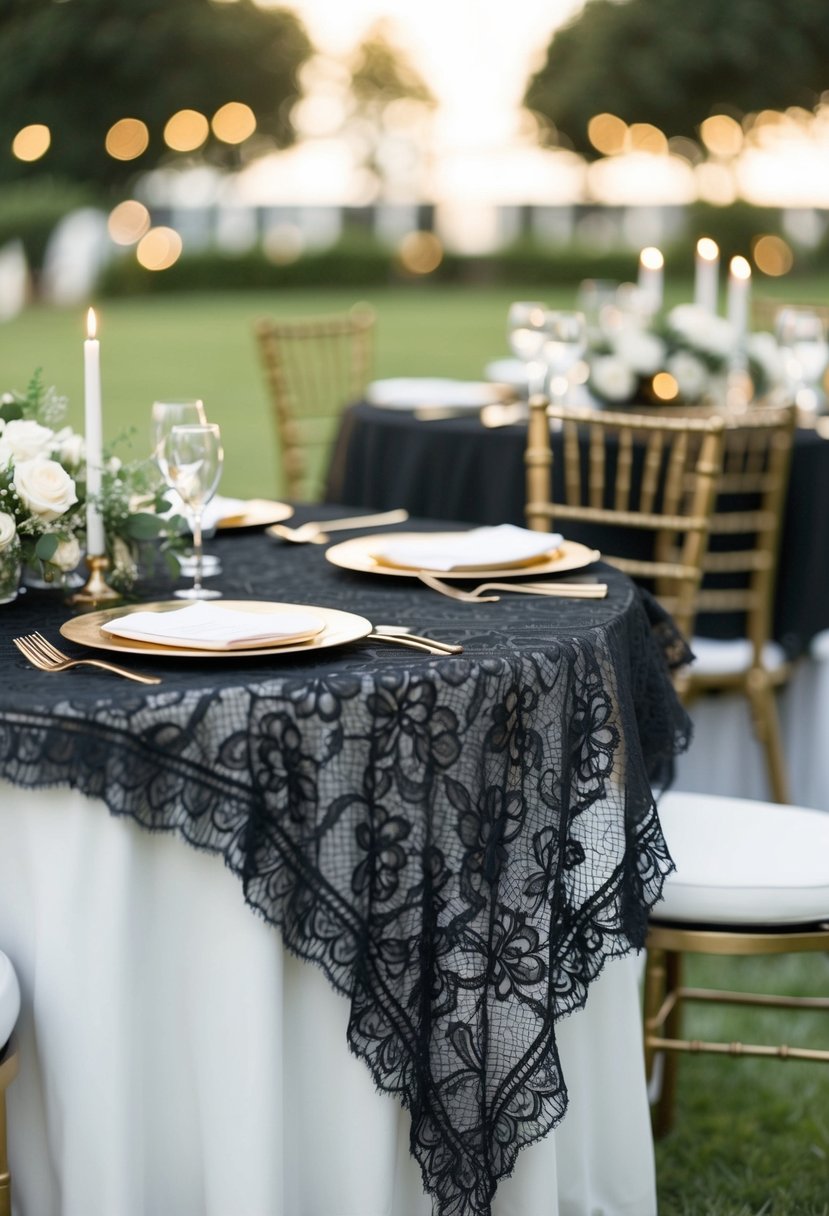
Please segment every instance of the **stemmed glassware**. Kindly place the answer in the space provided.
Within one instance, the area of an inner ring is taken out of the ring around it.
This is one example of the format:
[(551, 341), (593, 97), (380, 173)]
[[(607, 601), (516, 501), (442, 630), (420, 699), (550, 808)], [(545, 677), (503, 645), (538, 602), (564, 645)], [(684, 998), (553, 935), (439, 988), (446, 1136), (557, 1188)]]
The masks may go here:
[[(172, 427), (178, 425), (203, 425), (208, 423), (203, 402), (197, 398), (192, 400), (168, 401), (156, 400), (151, 407), (151, 444), (152, 452), (163, 478), (168, 481), (164, 464), (164, 442)], [(217, 576), (222, 571), (219, 559), (214, 555), (202, 552), (202, 577)], [(183, 573), (193, 577), (195, 558), (192, 546), (179, 556), (180, 567)], [(212, 529), (203, 528), (203, 534), (212, 535)]]
[(787, 384), (798, 407), (813, 413), (825, 404), (826, 398), (821, 383), (829, 361), (829, 349), (824, 322), (819, 314), (807, 308), (788, 307), (780, 310), (775, 323), (777, 341), (781, 352)]
[(513, 355), (523, 363), (527, 374), (528, 394), (532, 395), (544, 391), (547, 370), (542, 355), (545, 339), (544, 325), (547, 307), (543, 302), (533, 301), (518, 301), (511, 304), (508, 311), (507, 326), (508, 342)]
[(185, 507), (193, 534), (194, 560), (193, 587), (174, 591), (177, 598), (196, 600), (220, 598), (220, 591), (202, 587), (202, 514), (205, 506), (213, 496), (218, 485), (222, 470), (223, 454), (219, 427), (215, 424), (199, 423), (172, 426), (165, 438), (158, 458), (165, 480), (170, 487), (176, 490)]
[(543, 342), (541, 355), (548, 373), (548, 384), (551, 403), (558, 405), (564, 403), (570, 387), (572, 371), (585, 355), (587, 348), (587, 327), (584, 314), (576, 311), (547, 310), (544, 315), (543, 328)]

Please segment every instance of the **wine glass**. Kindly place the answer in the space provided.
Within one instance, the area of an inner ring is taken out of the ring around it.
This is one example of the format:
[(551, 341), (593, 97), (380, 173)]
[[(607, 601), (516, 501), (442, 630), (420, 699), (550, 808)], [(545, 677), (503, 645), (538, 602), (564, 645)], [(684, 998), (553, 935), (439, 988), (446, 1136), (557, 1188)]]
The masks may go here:
[(548, 373), (550, 398), (553, 404), (564, 404), (570, 385), (570, 378), (574, 368), (583, 358), (587, 349), (587, 327), (584, 314), (576, 311), (547, 310), (544, 315), (542, 356)]
[(606, 331), (618, 327), (618, 295), (619, 285), (616, 281), (596, 279), (585, 279), (579, 285), (576, 302), (578, 311), (584, 313), (588, 334), (591, 339), (600, 339)]
[[(151, 410), (151, 449), (163, 477), (167, 480), (164, 464), (164, 442), (173, 425), (203, 425), (207, 423), (206, 413), (203, 402), (199, 399), (169, 401), (158, 400), (153, 403)], [(221, 563), (215, 555), (202, 553), (202, 577), (211, 577), (221, 573)], [(194, 555), (192, 547), (181, 554), (179, 560), (181, 571), (192, 577), (194, 573)], [(203, 528), (203, 534), (211, 536), (214, 529)]]
[(523, 363), (526, 371), (529, 395), (543, 391), (546, 374), (546, 366), (541, 356), (545, 339), (544, 330), (544, 319), (548, 307), (543, 303), (536, 301), (518, 301), (511, 304), (508, 311), (507, 328), (509, 345), (513, 355)]
[(821, 384), (829, 359), (829, 350), (823, 318), (817, 313), (807, 308), (786, 307), (777, 314), (775, 326), (777, 339), (780, 348), (786, 380), (795, 402), (800, 408), (814, 412), (826, 401)]
[(160, 463), (167, 484), (177, 492), (185, 507), (193, 535), (194, 561), (193, 586), (174, 593), (177, 598), (197, 600), (220, 598), (221, 592), (202, 587), (202, 514), (205, 506), (215, 493), (221, 475), (223, 459), (220, 431), (217, 424), (195, 424), (173, 425), (164, 440)]

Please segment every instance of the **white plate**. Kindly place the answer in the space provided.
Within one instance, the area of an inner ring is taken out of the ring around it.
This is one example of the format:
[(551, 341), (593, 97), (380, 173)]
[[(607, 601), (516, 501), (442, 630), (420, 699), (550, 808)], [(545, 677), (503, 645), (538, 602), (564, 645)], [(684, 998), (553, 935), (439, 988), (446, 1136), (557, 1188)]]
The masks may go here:
[(106, 634), (100, 626), (131, 611), (173, 611), (187, 606), (181, 599), (107, 609), (71, 618), (60, 627), (60, 633), (69, 640), (91, 648), (116, 653), (130, 653), (159, 658), (182, 657), (191, 659), (216, 660), (238, 659), (261, 655), (277, 656), (283, 654), (312, 653), (366, 637), (372, 630), (372, 625), (366, 618), (350, 613), (323, 607), (264, 601), (219, 601), (231, 609), (256, 613), (285, 613), (312, 612), (324, 621), (324, 629), (307, 640), (287, 645), (267, 646), (237, 650), (208, 650), (141, 642)]
[(468, 381), (434, 378), (398, 378), (376, 381), (370, 384), (366, 391), (366, 399), (370, 404), (389, 409), (413, 410), (436, 407), (450, 408), (454, 411), (467, 410), (474, 413), (487, 405), (504, 401), (506, 395), (504, 386), (480, 381)]
[(220, 517), (216, 526), (220, 530), (242, 528), (264, 527), (276, 523), (283, 522), (293, 516), (293, 508), (287, 504), (273, 500), (257, 499), (245, 500), (242, 509), (230, 514)]
[(484, 369), (487, 380), (509, 385), (519, 392), (526, 392), (528, 385), (528, 375), (526, 365), (516, 358), (505, 357), (488, 363)]
[[(483, 580), (524, 577), (562, 573), (584, 567), (600, 559), (600, 552), (578, 543), (565, 540), (549, 558), (519, 566), (478, 568), (473, 570), (430, 570), (424, 571), (444, 580)], [(368, 535), (351, 539), (329, 547), (324, 554), (327, 560), (338, 567), (357, 572), (403, 577), (417, 577), (419, 570), (387, 565), (377, 561), (371, 554), (388, 541), (388, 533)], [(395, 533), (395, 539), (410, 540), (424, 543), (430, 533)]]

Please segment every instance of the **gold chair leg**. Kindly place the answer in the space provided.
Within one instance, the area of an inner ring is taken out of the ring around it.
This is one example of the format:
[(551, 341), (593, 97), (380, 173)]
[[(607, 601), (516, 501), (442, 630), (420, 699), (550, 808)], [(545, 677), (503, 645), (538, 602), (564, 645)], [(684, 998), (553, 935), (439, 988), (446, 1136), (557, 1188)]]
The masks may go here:
[(19, 1058), (13, 1036), (5, 1051), (0, 1053), (0, 1216), (11, 1216), (11, 1181), (7, 1151), (5, 1090), (17, 1074)]
[(643, 1012), (645, 1034), (644, 1039), (644, 1053), (646, 1080), (649, 1092), (652, 1086), (657, 1062), (657, 1053), (651, 1045), (651, 1038), (656, 1028), (655, 1023), (665, 997), (665, 954), (663, 950), (649, 948), (646, 952), (646, 964), (645, 968)]
[[(663, 1137), (670, 1131), (673, 1124), (675, 1099), (679, 1058), (675, 1051), (664, 1051), (660, 1092), (655, 1106), (653, 1120), (654, 1135), (657, 1139)], [(678, 991), (682, 981), (682, 955), (676, 952), (665, 951), (665, 994)], [(681, 1002), (677, 999), (666, 1017), (663, 1033), (665, 1038), (676, 1039), (680, 1038), (682, 1017)]]
[(11, 1216), (11, 1181), (7, 1153), (6, 1124), (5, 1091), (0, 1088), (0, 1216)]
[(754, 670), (750, 673), (747, 682), (747, 691), (755, 734), (763, 748), (769, 785), (773, 802), (790, 805), (791, 800), (785, 756), (783, 748), (775, 693), (764, 672)]

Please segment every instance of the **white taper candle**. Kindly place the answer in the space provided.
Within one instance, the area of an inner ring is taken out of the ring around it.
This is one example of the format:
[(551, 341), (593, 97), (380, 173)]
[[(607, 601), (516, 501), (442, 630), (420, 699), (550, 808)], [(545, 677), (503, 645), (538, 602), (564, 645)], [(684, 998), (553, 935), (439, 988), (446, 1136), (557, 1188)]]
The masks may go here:
[(695, 263), (695, 286), (694, 301), (696, 305), (712, 314), (716, 314), (718, 298), (719, 248), (711, 238), (704, 237), (697, 241)]
[(736, 351), (741, 351), (744, 345), (748, 327), (749, 305), (751, 277), (751, 268), (746, 258), (738, 255), (730, 260), (727, 301), (727, 317), (734, 331)]
[(100, 364), (100, 344), (96, 337), (96, 320), (94, 310), (89, 308), (87, 320), (87, 339), (84, 343), (85, 435), (87, 491), (86, 519), (87, 529), (87, 556), (100, 556), (105, 554), (105, 538), (103, 520), (99, 506), (93, 499), (100, 494), (101, 487), (103, 454)]
[(638, 286), (642, 300), (644, 309), (649, 315), (655, 313), (662, 307), (663, 297), (663, 282), (664, 260), (662, 253), (656, 247), (645, 247), (640, 254), (638, 277)]

